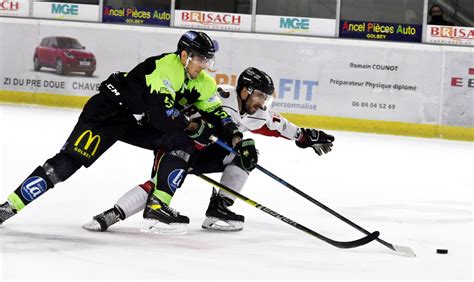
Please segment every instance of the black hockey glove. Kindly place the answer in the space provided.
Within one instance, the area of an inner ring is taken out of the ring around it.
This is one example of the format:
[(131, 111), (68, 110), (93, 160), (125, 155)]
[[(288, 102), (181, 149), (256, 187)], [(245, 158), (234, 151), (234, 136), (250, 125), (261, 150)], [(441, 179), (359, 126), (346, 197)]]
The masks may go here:
[(234, 148), (235, 152), (236, 150), (237, 155), (234, 160), (234, 163), (238, 166), (247, 171), (252, 171), (256, 167), (258, 160), (258, 152), (255, 146), (255, 141), (252, 139), (245, 139), (238, 142)]
[(298, 147), (302, 148), (306, 148), (310, 147), (313, 148), (316, 153), (320, 156), (327, 153), (331, 151), (332, 146), (335, 139), (332, 135), (326, 134), (325, 132), (314, 129), (305, 128), (301, 128), (300, 137), (295, 142)]
[(102, 93), (106, 93), (109, 98), (114, 101), (118, 105), (126, 108), (126, 105), (124, 103), (124, 99), (121, 93), (124, 72), (116, 72), (112, 74), (106, 79), (106, 80), (101, 83), (99, 87), (99, 91)]
[(192, 132), (185, 130), (189, 137), (193, 139), (196, 144), (202, 147), (205, 147), (211, 144), (212, 142), (210, 139), (211, 136), (216, 134), (216, 131), (212, 124), (206, 122), (201, 119), (196, 119), (191, 121), (194, 122), (199, 123), (198, 129), (196, 131)]
[(232, 141), (234, 137), (239, 136), (241, 140), (243, 138), (243, 134), (239, 131), (237, 126), (233, 121), (229, 121), (225, 123), (224, 123), (222, 127), (222, 137), (223, 141), (227, 143), (232, 145)]

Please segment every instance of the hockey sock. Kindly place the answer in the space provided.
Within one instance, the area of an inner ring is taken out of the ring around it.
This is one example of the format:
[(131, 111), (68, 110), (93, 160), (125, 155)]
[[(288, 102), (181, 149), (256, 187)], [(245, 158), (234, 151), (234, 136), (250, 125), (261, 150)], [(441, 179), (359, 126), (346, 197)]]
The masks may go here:
[[(147, 191), (146, 191), (141, 187), (149, 182), (152, 184), (149, 180), (147, 183), (135, 187), (130, 190), (121, 197), (120, 197), (115, 205), (117, 207), (123, 212), (123, 219), (121, 215), (122, 220), (131, 216), (143, 210), (145, 207), (148, 195)], [(152, 186), (150, 190), (153, 188)]]
[[(230, 164), (225, 167), (221, 177), (220, 183), (231, 188), (239, 193), (243, 188), (246, 182), (249, 175), (246, 171), (239, 167), (232, 164)], [(230, 199), (234, 201), (236, 197), (220, 189), (219, 195)]]
[(47, 175), (45, 171), (42, 166), (38, 166), (28, 177), (8, 198), (8, 200), (13, 207), (17, 212), (36, 199), (48, 190), (54, 187), (53, 183)]

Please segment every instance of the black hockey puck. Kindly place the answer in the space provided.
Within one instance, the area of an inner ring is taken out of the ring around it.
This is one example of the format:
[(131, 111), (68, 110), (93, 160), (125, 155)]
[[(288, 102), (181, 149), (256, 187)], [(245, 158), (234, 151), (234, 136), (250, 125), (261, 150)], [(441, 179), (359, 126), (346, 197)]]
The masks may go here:
[(437, 248), (436, 253), (441, 254), (448, 254), (448, 250), (446, 249), (438, 249)]

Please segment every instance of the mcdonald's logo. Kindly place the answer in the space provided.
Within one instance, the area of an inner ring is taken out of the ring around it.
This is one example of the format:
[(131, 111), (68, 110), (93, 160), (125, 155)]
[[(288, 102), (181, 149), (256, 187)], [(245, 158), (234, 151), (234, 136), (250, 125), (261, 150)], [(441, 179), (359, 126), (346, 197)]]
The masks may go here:
[[(98, 148), (101, 141), (101, 139), (99, 135), (93, 135), (92, 131), (90, 130), (85, 130), (79, 137), (74, 144), (74, 150), (84, 156), (88, 158), (94, 156)], [(84, 146), (83, 145), (83, 149), (79, 148), (78, 147), (78, 146), (84, 138), (87, 134), (87, 140)], [(94, 141), (98, 141), (95, 144), (94, 150), (90, 154), (88, 153), (87, 152)]]

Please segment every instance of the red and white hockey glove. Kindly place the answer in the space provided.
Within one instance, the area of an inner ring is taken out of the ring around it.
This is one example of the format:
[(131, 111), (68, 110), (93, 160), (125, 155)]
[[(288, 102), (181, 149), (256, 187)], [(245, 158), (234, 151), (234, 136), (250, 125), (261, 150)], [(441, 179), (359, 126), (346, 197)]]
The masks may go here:
[(334, 136), (327, 134), (324, 132), (319, 130), (306, 128), (299, 128), (300, 131), (298, 139), (295, 142), (298, 147), (302, 148), (306, 148), (310, 147), (313, 148), (316, 153), (320, 156), (327, 153), (331, 151), (332, 146), (335, 139)]

